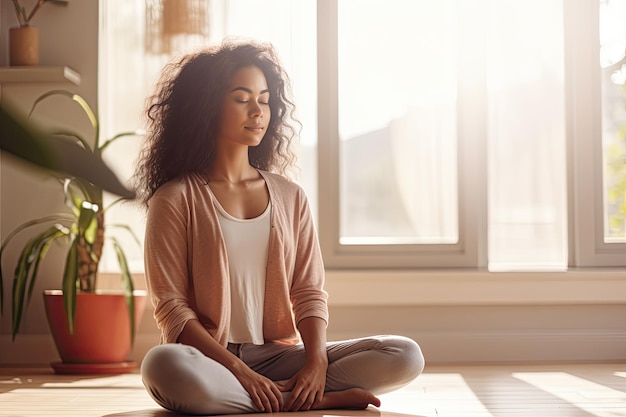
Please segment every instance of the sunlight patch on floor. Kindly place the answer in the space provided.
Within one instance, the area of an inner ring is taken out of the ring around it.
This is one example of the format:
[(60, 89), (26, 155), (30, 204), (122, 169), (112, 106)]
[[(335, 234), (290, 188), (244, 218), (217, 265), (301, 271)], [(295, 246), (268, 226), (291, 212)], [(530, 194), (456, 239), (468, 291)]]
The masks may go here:
[(598, 417), (613, 417), (617, 415), (623, 415), (624, 407), (626, 400), (626, 393), (611, 388), (576, 376), (565, 372), (526, 372), (522, 373), (513, 373), (512, 376), (533, 386), (564, 400), (586, 412)]
[(118, 375), (99, 377), (87, 376), (81, 379), (76, 379), (76, 375), (70, 379), (52, 382), (47, 382), (42, 384), (42, 387), (49, 388), (61, 388), (65, 387), (70, 388), (97, 387), (127, 387), (131, 388), (138, 387), (144, 388), (139, 376), (135, 374), (130, 374), (128, 375)]
[[(424, 407), (424, 411), (431, 410), (435, 410), (436, 415), (447, 416), (462, 415), (468, 410), (472, 410), (472, 417), (494, 417), (469, 386), (462, 375), (458, 373), (424, 373), (416, 381), (421, 389), (422, 393), (415, 395), (416, 389), (405, 391), (412, 393), (413, 400)], [(385, 410), (404, 413), (415, 412), (415, 407), (411, 408), (401, 408), (403, 402), (396, 399), (395, 395), (401, 395), (402, 391), (398, 393), (392, 393), (387, 395), (389, 399), (393, 398), (393, 407), (385, 408)]]

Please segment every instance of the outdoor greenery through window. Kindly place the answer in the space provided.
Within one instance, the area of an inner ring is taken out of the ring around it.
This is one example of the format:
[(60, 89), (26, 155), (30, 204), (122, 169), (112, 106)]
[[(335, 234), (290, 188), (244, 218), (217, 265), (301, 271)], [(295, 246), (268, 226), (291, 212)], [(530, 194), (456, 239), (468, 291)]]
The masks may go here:
[[(573, 230), (571, 214), (590, 211), (585, 207), (572, 207), (577, 185), (570, 177), (572, 165), (567, 116), (572, 100), (588, 100), (568, 94), (566, 8), (595, 7), (600, 19), (598, 27), (601, 79), (585, 79), (586, 83), (597, 86), (601, 96), (593, 111), (601, 112), (601, 146), (594, 141), (599, 156), (592, 169), (602, 180), (602, 192), (581, 204), (596, 207), (605, 243), (615, 246), (626, 243), (626, 60), (626, 0), (584, 0), (566, 4), (561, 0), (265, 0), (261, 8), (257, 0), (209, 0), (192, 2), (205, 8), (206, 30), (169, 37), (170, 47), (159, 51), (145, 42), (155, 29), (145, 27), (152, 12), (172, 0), (134, 0), (117, 3), (101, 1), (100, 109), (106, 134), (142, 126), (145, 98), (151, 91), (161, 68), (169, 59), (225, 37), (253, 38), (274, 43), (290, 76), (302, 130), (297, 147), (299, 168), (294, 175), (307, 192), (316, 219), (326, 263), (331, 268), (464, 267), (497, 270), (563, 270), (576, 265), (571, 253), (580, 241), (590, 238)], [(130, 176), (137, 148), (122, 148), (109, 162), (119, 172)], [(132, 219), (139, 235), (143, 234), (143, 212), (129, 203), (118, 208), (109, 218)], [(133, 270), (143, 270), (139, 251), (132, 262)], [(598, 62), (597, 57), (587, 56), (588, 66)], [(114, 258), (101, 269), (114, 269)], [(582, 38), (592, 38), (594, 33), (580, 32)], [(581, 140), (595, 141), (592, 135)]]
[(603, 176), (604, 236), (605, 242), (626, 242), (626, 83), (626, 0), (601, 0), (600, 5), (600, 64), (602, 68), (602, 118)]

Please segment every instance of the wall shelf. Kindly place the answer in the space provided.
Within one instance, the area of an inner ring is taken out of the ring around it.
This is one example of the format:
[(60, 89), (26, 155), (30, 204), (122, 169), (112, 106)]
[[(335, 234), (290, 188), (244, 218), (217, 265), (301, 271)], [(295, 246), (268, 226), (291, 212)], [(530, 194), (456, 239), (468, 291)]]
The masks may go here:
[(79, 86), (81, 80), (80, 74), (70, 68), (65, 66), (53, 67), (36, 66), (34, 67), (0, 67), (0, 84), (9, 83), (50, 83), (69, 82)]

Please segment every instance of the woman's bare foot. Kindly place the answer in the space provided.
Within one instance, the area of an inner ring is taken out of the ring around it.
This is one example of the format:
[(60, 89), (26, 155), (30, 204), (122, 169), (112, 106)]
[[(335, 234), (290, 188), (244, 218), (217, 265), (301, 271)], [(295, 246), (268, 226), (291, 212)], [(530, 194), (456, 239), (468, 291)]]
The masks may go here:
[(315, 406), (314, 409), (366, 409), (370, 404), (379, 407), (380, 405), (380, 400), (368, 391), (358, 388), (354, 388), (342, 391), (326, 392), (323, 397), (322, 401)]

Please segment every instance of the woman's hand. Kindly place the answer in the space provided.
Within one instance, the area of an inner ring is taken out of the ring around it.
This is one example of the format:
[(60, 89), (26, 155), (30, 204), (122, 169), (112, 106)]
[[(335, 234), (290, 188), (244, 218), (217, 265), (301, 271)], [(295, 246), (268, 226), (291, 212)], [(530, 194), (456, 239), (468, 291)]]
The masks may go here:
[(290, 411), (305, 411), (315, 407), (322, 399), (324, 394), (328, 364), (328, 358), (326, 350), (326, 323), (323, 319), (315, 317), (307, 317), (299, 322), (298, 326), (305, 348), (307, 359), (305, 365), (291, 378), (287, 382), (281, 389), (284, 391), (292, 391), (285, 403), (285, 410)]
[(177, 341), (181, 343), (197, 347), (202, 353), (223, 365), (231, 371), (249, 394), (253, 402), (259, 411), (270, 412), (279, 412), (283, 407), (283, 396), (278, 385), (269, 379), (257, 373), (250, 368), (242, 361), (217, 342), (206, 330), (197, 319), (188, 320)]
[(283, 396), (281, 390), (277, 384), (269, 379), (261, 375), (244, 365), (241, 370), (238, 370), (235, 375), (245, 389), (249, 394), (254, 404), (260, 411), (269, 413), (276, 412), (280, 412), (283, 408)]
[(322, 400), (324, 393), (328, 363), (322, 359), (315, 361), (308, 361), (303, 368), (290, 379), (285, 384), (281, 389), (283, 391), (291, 391), (285, 403), (284, 411), (306, 411), (312, 409)]

